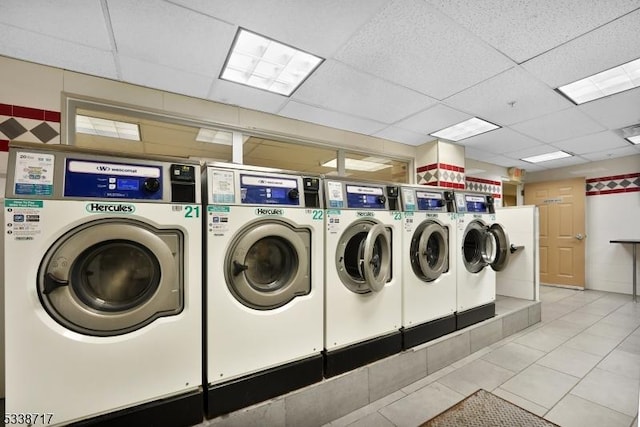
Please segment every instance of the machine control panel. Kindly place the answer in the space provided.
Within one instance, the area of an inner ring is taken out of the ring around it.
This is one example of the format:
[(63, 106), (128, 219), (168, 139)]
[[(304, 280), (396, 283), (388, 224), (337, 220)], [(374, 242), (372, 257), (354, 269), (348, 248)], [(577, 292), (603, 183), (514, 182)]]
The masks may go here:
[(456, 193), (455, 198), (458, 213), (495, 213), (493, 197), (489, 195), (462, 193)]
[(385, 209), (387, 199), (384, 193), (383, 187), (379, 187), (360, 185), (354, 185), (346, 184), (347, 202), (347, 208), (366, 209)]
[(448, 191), (441, 191), (417, 188), (403, 187), (402, 190), (402, 203), (404, 212), (417, 211), (444, 212), (453, 212), (454, 210), (451, 201), (452, 193)]
[(91, 160), (67, 158), (66, 163), (64, 186), (64, 196), (71, 197), (84, 197), (109, 199), (160, 200), (164, 197), (162, 184), (163, 172), (162, 166), (96, 161)]
[(243, 204), (271, 204), (276, 205), (301, 206), (300, 197), (299, 180), (295, 178), (267, 176), (247, 174), (240, 174), (240, 202)]

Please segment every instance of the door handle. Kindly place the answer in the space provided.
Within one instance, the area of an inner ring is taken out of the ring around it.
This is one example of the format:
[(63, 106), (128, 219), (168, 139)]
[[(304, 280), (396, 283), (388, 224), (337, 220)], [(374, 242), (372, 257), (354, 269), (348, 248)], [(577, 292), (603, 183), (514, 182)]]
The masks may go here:
[(586, 235), (580, 234), (582, 233), (577, 233), (579, 234), (576, 234), (575, 238), (578, 240), (584, 240), (582, 239), (586, 238)]

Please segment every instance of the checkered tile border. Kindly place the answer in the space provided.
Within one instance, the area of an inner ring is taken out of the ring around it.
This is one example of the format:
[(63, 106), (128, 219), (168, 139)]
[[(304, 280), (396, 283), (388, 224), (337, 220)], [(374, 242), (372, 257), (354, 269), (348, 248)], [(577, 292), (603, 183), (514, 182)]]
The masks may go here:
[(18, 140), (28, 142), (34, 142), (56, 144), (60, 144), (60, 126), (61, 116), (60, 112), (46, 110), (28, 107), (5, 104), (0, 104), (0, 151), (8, 151), (9, 140)]
[(640, 191), (640, 173), (622, 174), (621, 175), (592, 178), (586, 180), (586, 195), (590, 196), (623, 193)]
[(458, 166), (441, 163), (435, 163), (417, 168), (416, 183), (423, 185), (429, 185), (449, 188), (464, 189), (464, 168)]
[(481, 193), (491, 194), (495, 198), (502, 198), (502, 182), (496, 181), (480, 178), (470, 177), (466, 177), (465, 184), (466, 184), (465, 189), (470, 191), (483, 192)]

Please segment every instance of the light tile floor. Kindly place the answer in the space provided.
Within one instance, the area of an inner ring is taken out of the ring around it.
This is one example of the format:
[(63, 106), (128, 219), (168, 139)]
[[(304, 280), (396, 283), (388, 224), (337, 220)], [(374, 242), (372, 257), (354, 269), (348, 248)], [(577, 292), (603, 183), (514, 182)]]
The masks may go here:
[(491, 392), (563, 427), (638, 426), (638, 415), (640, 380), (640, 303), (634, 304), (630, 296), (589, 290), (581, 291), (543, 286), (540, 291), (542, 306), (542, 321), (444, 368), (421, 380), (326, 425), (331, 427), (346, 426), (386, 427), (401, 426), (416, 427), (482, 387)]

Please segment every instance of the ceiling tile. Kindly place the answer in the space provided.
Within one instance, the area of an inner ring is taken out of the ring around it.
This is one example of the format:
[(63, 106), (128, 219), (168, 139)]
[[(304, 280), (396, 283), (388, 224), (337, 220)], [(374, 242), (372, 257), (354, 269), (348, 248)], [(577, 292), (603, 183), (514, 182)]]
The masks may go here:
[(213, 78), (183, 71), (173, 68), (150, 63), (120, 55), (119, 60), (123, 79), (129, 82), (140, 85), (154, 88), (161, 87), (170, 92), (201, 98), (206, 98), (211, 86)]
[(367, 135), (372, 135), (380, 131), (386, 127), (384, 124), (377, 122), (322, 109), (313, 106), (309, 106), (295, 101), (289, 101), (280, 112), (279, 114), (283, 116), (344, 130), (355, 132)]
[(349, 37), (390, 1), (388, 0), (325, 0), (321, 2), (292, 0), (262, 0), (258, 2), (253, 0), (215, 1), (207, 0), (173, 0), (173, 2), (220, 19), (317, 55), (327, 58), (346, 42)]
[(564, 140), (605, 130), (605, 128), (594, 121), (575, 107), (570, 108), (553, 114), (543, 116), (510, 126), (515, 130), (538, 140), (549, 143)]
[(515, 159), (513, 160), (518, 160), (523, 158), (528, 157), (539, 155), (556, 151), (558, 151), (557, 148), (547, 144), (541, 144), (524, 148), (503, 154), (507, 157)]
[(208, 99), (226, 104), (235, 105), (249, 109), (272, 113), (277, 113), (283, 105), (287, 102), (287, 98), (281, 95), (235, 83), (223, 80), (216, 79), (209, 94)]
[(142, 61), (171, 67), (214, 77), (218, 77), (236, 32), (234, 26), (206, 16), (166, 2), (157, 0), (149, 0), (141, 2), (125, 2), (112, 0), (108, 2), (114, 36), (119, 53), (128, 57), (135, 57)]
[(429, 134), (466, 120), (472, 117), (472, 116), (441, 104), (438, 104), (430, 108), (407, 118), (396, 123), (395, 126), (405, 129), (420, 133)]
[(359, 71), (345, 65), (332, 60), (327, 60), (313, 73), (293, 95), (292, 99), (307, 104), (385, 123), (390, 124), (427, 107), (433, 105), (436, 101), (422, 94)]
[(427, 0), (452, 19), (519, 63), (565, 43), (637, 8), (639, 4), (634, 0), (608, 0), (604, 2), (589, 2), (588, 6), (581, 0), (525, 1), (514, 3), (503, 0)]
[(492, 131), (457, 142), (468, 147), (498, 154), (502, 153), (511, 152), (533, 146), (539, 145), (541, 141), (538, 141), (507, 128), (503, 128)]
[(374, 134), (374, 136), (414, 146), (418, 146), (433, 140), (433, 138), (424, 133), (418, 133), (400, 128), (395, 126), (390, 126)]
[(635, 124), (640, 123), (640, 88), (636, 88), (604, 98), (583, 104), (577, 107), (582, 111), (593, 118), (596, 121), (609, 129), (618, 129)]
[[(631, 13), (539, 56), (523, 64), (524, 68), (554, 88), (581, 79), (640, 57), (640, 38), (638, 34), (638, 22), (640, 22), (640, 9)], [(607, 6), (609, 2), (599, 2)], [(590, 8), (594, 3), (589, 4)]]
[(636, 155), (640, 154), (640, 149), (629, 144), (627, 147), (610, 150), (606, 150), (594, 153), (588, 153), (581, 156), (591, 161), (597, 161), (611, 159), (620, 157)]
[(115, 63), (112, 53), (108, 51), (69, 42), (63, 40), (16, 28), (0, 23), (0, 54), (33, 62), (93, 75), (114, 79), (118, 77)]
[(111, 50), (111, 45), (105, 17), (102, 10), (101, 2), (80, 0), (58, 0), (53, 2), (44, 0), (31, 0), (27, 6), (23, 0), (2, 0), (0, 7), (0, 23), (4, 23), (14, 27), (21, 28), (45, 36), (49, 36), (69, 42), (76, 43), (105, 50)]
[(610, 131), (605, 131), (597, 133), (554, 143), (552, 145), (558, 148), (558, 149), (581, 155), (581, 154), (590, 153), (611, 149), (621, 148), (629, 145), (623, 138)]
[(504, 126), (524, 121), (545, 114), (566, 109), (573, 105), (570, 101), (533, 77), (519, 67), (515, 67), (448, 98), (444, 102), (452, 107), (471, 112), (475, 115), (484, 119)]
[(422, 1), (416, 0), (399, 0), (392, 3), (361, 28), (336, 55), (337, 59), (356, 68), (421, 92), (437, 99), (442, 99), (473, 85), (513, 66), (513, 62), (461, 28), (452, 21)]
[(548, 169), (553, 169), (562, 167), (566, 167), (581, 164), (587, 163), (590, 161), (580, 156), (575, 156), (543, 162), (541, 164)]

